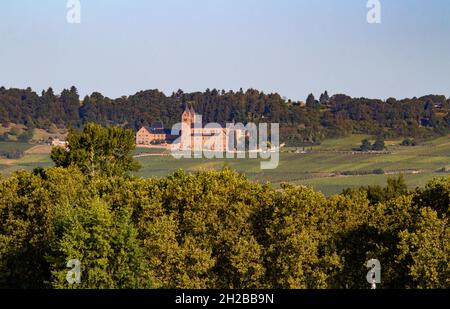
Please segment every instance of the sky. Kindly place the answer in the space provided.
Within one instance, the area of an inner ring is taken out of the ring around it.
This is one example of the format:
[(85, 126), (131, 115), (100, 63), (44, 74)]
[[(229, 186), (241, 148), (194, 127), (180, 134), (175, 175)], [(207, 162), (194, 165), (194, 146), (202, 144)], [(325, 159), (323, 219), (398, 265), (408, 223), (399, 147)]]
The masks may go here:
[(356, 97), (385, 98), (392, 97), (400, 98), (436, 94), (450, 95), (450, 0), (381, 0), (381, 24), (367, 23), (367, 0), (110, 0), (81, 0), (81, 24), (67, 23), (67, 0), (1, 0), (0, 5), (0, 86), (20, 88), (30, 87), (39, 92), (51, 86), (56, 91), (75, 85), (82, 96), (97, 91), (114, 98), (148, 89), (159, 89), (169, 95), (179, 89), (189, 92), (215, 88), (229, 90), (254, 88), (268, 93), (275, 92), (294, 100), (304, 100), (310, 92), (318, 96), (326, 89), (330, 94), (343, 93)]

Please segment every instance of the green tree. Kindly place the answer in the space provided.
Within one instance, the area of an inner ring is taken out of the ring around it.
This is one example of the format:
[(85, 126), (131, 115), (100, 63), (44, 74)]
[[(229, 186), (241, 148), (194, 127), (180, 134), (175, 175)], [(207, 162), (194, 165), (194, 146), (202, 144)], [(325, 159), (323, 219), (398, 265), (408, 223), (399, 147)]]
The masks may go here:
[(325, 196), (310, 189), (305, 187), (298, 187), (284, 186), (283, 191), (272, 206), (270, 225), (266, 228), (267, 236), (267, 252), (266, 256), (267, 278), (272, 288), (326, 288), (328, 284), (329, 270), (337, 266), (337, 260), (323, 254), (321, 244), (326, 236), (320, 231), (319, 226), (326, 202)]
[(322, 94), (321, 95), (319, 101), (320, 104), (323, 105), (327, 104), (329, 102), (330, 98), (327, 91), (326, 91)]
[(142, 227), (148, 260), (155, 275), (155, 284), (160, 287), (173, 288), (260, 288), (264, 270), (262, 263), (262, 248), (253, 233), (254, 229), (252, 219), (255, 210), (261, 202), (259, 194), (263, 190), (261, 186), (249, 182), (242, 175), (226, 170), (222, 172), (204, 172), (193, 175), (187, 175), (181, 171), (158, 183), (158, 191), (153, 192), (154, 198), (160, 195), (161, 203), (144, 204), (146, 208), (142, 216)]
[(314, 108), (318, 107), (319, 104), (318, 103), (315, 98), (313, 94), (309, 94), (306, 100), (306, 106), (310, 108)]
[(49, 239), (46, 235), (46, 222), (45, 215), (50, 206), (48, 193), (43, 188), (43, 182), (39, 177), (33, 176), (26, 171), (16, 172), (12, 177), (2, 180), (0, 186), (0, 288), (42, 288), (46, 286), (44, 282), (48, 275), (48, 266), (44, 257), (49, 247)]
[[(81, 204), (62, 222), (62, 231), (59, 241), (53, 251), (54, 253), (47, 256), (52, 272), (52, 286), (56, 288), (67, 288), (71, 287), (78, 288), (143, 288), (151, 286), (150, 275), (144, 262), (142, 246), (138, 238), (137, 230), (133, 225), (131, 219), (131, 213), (128, 207), (112, 211), (106, 203), (97, 197), (92, 199)], [(81, 284), (70, 285), (66, 280), (67, 269), (64, 264), (73, 259), (78, 259), (81, 264)]]
[[(0, 288), (169, 288), (368, 288), (366, 262), (375, 257), (382, 264), (382, 282), (379, 288), (450, 288), (450, 231), (448, 221), (449, 177), (433, 179), (424, 189), (408, 192), (402, 178), (390, 179), (386, 187), (354, 189), (328, 198), (308, 187), (285, 185), (278, 189), (249, 181), (246, 177), (226, 169), (220, 172), (200, 172), (190, 174), (180, 171), (168, 177), (159, 179), (144, 179), (125, 176), (87, 175), (76, 166), (19, 171), (7, 178), (0, 178)], [(68, 285), (66, 262), (78, 258), (82, 271), (81, 284)]]
[(9, 136), (7, 132), (6, 132), (2, 134), (0, 134), (0, 142), (4, 142), (9, 140)]
[(416, 146), (417, 144), (417, 143), (414, 139), (408, 138), (407, 138), (403, 140), (401, 144), (401, 146)]
[(65, 123), (67, 127), (71, 127), (78, 126), (80, 121), (79, 114), (80, 105), (80, 101), (77, 88), (73, 86), (69, 89), (71, 90), (64, 89), (61, 93), (59, 100), (64, 112), (63, 117)]
[(25, 131), (19, 135), (18, 134), (17, 140), (20, 142), (29, 142), (33, 137), (33, 131), (35, 131), (31, 128), (29, 128), (29, 129)]
[(125, 130), (115, 127), (104, 128), (97, 124), (89, 123), (84, 128), (82, 132), (71, 130), (68, 136), (68, 150), (61, 147), (57, 147), (52, 150), (51, 157), (57, 167), (67, 167), (73, 165), (77, 166), (87, 175), (94, 176), (99, 174), (108, 176), (117, 175), (124, 175), (129, 172), (138, 170), (139, 164), (134, 159), (131, 154), (135, 147), (134, 138), (134, 134), (132, 130)]
[(416, 224), (408, 229), (400, 233), (401, 240), (398, 245), (401, 254), (398, 258), (398, 264), (406, 263), (408, 268), (408, 274), (411, 278), (405, 285), (405, 287), (414, 288), (437, 289), (446, 289), (450, 288), (450, 227), (447, 218), (440, 219), (435, 211), (427, 207), (421, 209), (419, 218)]
[(378, 136), (372, 147), (372, 150), (377, 151), (381, 151), (385, 149), (385, 142), (383, 138), (384, 137)]
[(363, 187), (362, 189), (367, 192), (367, 196), (371, 204), (376, 204), (381, 202), (385, 202), (397, 197), (404, 195), (408, 192), (406, 183), (403, 175), (401, 175), (397, 178), (388, 178), (386, 187), (382, 187), (378, 185)]
[(431, 181), (426, 185), (424, 189), (418, 189), (414, 199), (414, 203), (422, 207), (429, 207), (437, 211), (438, 215), (441, 217), (445, 216), (450, 217), (450, 175), (446, 177), (439, 177)]
[(362, 140), (360, 148), (360, 151), (366, 152), (371, 150), (372, 148), (372, 146), (369, 140), (367, 139), (363, 139), (365, 140)]

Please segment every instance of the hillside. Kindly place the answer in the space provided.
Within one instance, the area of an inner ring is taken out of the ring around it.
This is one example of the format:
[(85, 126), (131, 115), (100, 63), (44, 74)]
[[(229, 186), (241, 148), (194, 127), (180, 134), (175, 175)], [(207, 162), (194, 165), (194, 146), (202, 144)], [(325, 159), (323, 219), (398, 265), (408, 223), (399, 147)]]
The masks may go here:
[(340, 94), (329, 96), (327, 92), (322, 93), (318, 101), (311, 93), (304, 103), (285, 99), (278, 93), (267, 94), (253, 89), (243, 91), (207, 90), (203, 92), (185, 93), (181, 90), (168, 96), (158, 90), (148, 90), (139, 92), (133, 95), (112, 99), (96, 92), (81, 99), (76, 88), (65, 89), (58, 95), (50, 88), (39, 95), (31, 89), (7, 89), (0, 87), (0, 123), (7, 128), (11, 122), (30, 128), (46, 129), (49, 133), (73, 127), (78, 129), (89, 122), (95, 122), (105, 126), (116, 125), (137, 130), (143, 126), (148, 126), (155, 121), (162, 121), (167, 128), (180, 121), (180, 116), (186, 104), (194, 107), (197, 113), (202, 115), (204, 123), (216, 122), (220, 124), (233, 121), (245, 123), (254, 122), (280, 123), (281, 141), (291, 146), (317, 145), (325, 139), (343, 137), (353, 134), (367, 134), (393, 138), (407, 137), (424, 140), (450, 133), (450, 100), (440, 95), (429, 95), (418, 98), (410, 98), (399, 100), (392, 98), (386, 100), (362, 98), (354, 98)]

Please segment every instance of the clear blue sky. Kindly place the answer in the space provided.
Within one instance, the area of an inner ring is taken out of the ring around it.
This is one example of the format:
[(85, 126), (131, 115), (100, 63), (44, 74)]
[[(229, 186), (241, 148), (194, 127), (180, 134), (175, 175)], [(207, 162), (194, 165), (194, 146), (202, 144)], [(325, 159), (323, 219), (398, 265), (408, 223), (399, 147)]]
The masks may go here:
[(450, 95), (450, 0), (382, 0), (382, 22), (379, 26), (366, 23), (366, 0), (102, 0), (82, 0), (82, 24), (72, 25), (66, 22), (66, 0), (2, 0), (0, 4), (0, 85), (8, 87), (32, 87), (36, 92), (51, 86), (58, 92), (65, 87), (76, 85), (83, 96), (97, 90), (111, 97), (132, 94), (140, 90), (158, 88), (168, 94), (180, 88), (186, 91), (202, 91), (208, 88), (229, 89), (254, 88), (269, 92), (276, 92), (293, 99), (304, 99), (310, 91), (318, 95), (326, 89), (331, 93), (345, 93), (350, 95), (385, 98), (419, 96), (432, 93)]

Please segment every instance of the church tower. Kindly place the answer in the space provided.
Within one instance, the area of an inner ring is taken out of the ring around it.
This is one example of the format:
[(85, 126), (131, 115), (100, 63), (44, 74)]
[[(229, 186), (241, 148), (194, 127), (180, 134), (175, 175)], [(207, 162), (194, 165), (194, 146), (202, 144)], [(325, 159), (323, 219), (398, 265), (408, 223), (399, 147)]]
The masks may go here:
[(182, 124), (181, 133), (181, 149), (192, 149), (193, 141), (193, 134), (195, 133), (195, 129), (193, 127), (195, 123), (196, 119), (196, 115), (194, 110), (192, 106), (190, 109), (186, 103), (185, 109), (181, 117)]
[(196, 119), (196, 115), (194, 110), (192, 106), (190, 109), (186, 103), (185, 109), (182, 115), (182, 123), (185, 124), (189, 125), (189, 127), (195, 123)]

